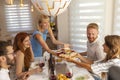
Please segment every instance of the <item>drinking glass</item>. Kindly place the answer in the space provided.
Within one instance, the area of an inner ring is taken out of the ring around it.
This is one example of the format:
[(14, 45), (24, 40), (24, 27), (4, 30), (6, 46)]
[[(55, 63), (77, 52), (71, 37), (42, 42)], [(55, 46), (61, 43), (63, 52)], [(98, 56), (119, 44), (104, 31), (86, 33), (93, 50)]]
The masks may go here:
[(44, 57), (40, 57), (40, 61), (39, 65), (40, 67), (44, 67), (45, 65), (45, 58)]
[(43, 67), (43, 70), (40, 74), (44, 80), (47, 78), (48, 74), (47, 71), (48, 73), (48, 69), (45, 63), (46, 63), (45, 60), (45, 58), (44, 57), (40, 57), (39, 65), (42, 69)]

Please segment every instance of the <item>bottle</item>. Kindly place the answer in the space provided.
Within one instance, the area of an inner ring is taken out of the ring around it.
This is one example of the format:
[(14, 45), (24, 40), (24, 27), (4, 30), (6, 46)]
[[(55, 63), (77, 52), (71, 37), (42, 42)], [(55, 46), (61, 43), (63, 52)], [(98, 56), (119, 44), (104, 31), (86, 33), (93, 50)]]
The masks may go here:
[(55, 60), (53, 56), (52, 55), (51, 53), (50, 55), (50, 59), (48, 60), (49, 66), (49, 79), (52, 80), (57, 80), (57, 78), (55, 74)]

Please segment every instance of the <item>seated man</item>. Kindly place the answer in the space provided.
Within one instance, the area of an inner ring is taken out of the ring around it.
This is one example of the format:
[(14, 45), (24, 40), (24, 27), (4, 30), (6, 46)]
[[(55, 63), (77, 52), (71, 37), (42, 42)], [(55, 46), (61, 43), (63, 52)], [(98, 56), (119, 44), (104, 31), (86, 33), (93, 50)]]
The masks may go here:
[[(88, 23), (86, 34), (87, 32), (87, 40), (88, 38), (87, 45), (87, 51), (85, 52), (79, 53), (81, 54), (77, 57), (81, 59), (81, 61), (89, 63), (91, 63), (91, 61), (99, 61), (104, 59), (105, 58), (105, 54), (103, 50), (103, 47), (100, 40), (99, 39), (98, 34), (99, 36), (99, 26), (95, 23), (90, 23), (89, 25)], [(80, 55), (87, 56), (87, 58), (85, 57), (83, 57)]]
[(9, 68), (11, 64), (14, 64), (14, 59), (12, 46), (8, 43), (3, 41), (3, 42), (0, 43), (0, 80), (11, 80), (9, 76), (9, 72), (8, 68)]

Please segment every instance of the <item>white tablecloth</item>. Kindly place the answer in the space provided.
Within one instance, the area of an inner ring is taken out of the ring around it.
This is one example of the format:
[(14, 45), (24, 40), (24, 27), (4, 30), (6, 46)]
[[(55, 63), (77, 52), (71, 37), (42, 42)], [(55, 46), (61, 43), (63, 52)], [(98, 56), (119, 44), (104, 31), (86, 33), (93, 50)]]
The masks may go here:
[[(66, 63), (68, 67), (68, 69), (70, 69), (72, 71), (73, 75), (71, 79), (72, 80), (74, 80), (78, 77), (85, 77), (86, 79), (84, 80), (94, 80), (94, 79), (91, 75), (86, 69), (82, 68), (76, 66), (75, 64), (64, 61), (60, 62), (62, 63)], [(49, 80), (48, 67), (49, 66), (45, 66), (43, 70), (43, 72), (36, 74), (31, 75), (28, 79), (29, 80)], [(38, 61), (38, 58), (37, 59)], [(61, 68), (62, 68), (62, 67), (61, 66)]]
[[(43, 70), (41, 73), (38, 73), (30, 75), (30, 77), (26, 80), (49, 80), (48, 67), (48, 63), (45, 63), (45, 67), (44, 65)], [(38, 67), (40, 67), (35, 65), (38, 64), (40, 59), (38, 56), (36, 59), (35, 57), (35, 63), (34, 61), (31, 65), (31, 68), (29, 69), (33, 69)]]

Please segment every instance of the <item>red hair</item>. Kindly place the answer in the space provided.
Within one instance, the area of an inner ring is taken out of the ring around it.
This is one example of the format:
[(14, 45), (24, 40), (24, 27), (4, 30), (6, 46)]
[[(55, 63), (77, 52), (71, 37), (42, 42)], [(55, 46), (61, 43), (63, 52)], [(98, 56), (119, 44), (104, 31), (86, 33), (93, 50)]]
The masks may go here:
[(24, 61), (25, 69), (28, 69), (30, 67), (31, 57), (32, 57), (31, 53), (30, 48), (27, 48), (25, 51), (23, 47), (23, 42), (25, 38), (29, 36), (30, 35), (24, 32), (21, 32), (17, 34), (14, 39), (13, 48), (15, 53), (19, 50), (23, 52), (24, 54)]

